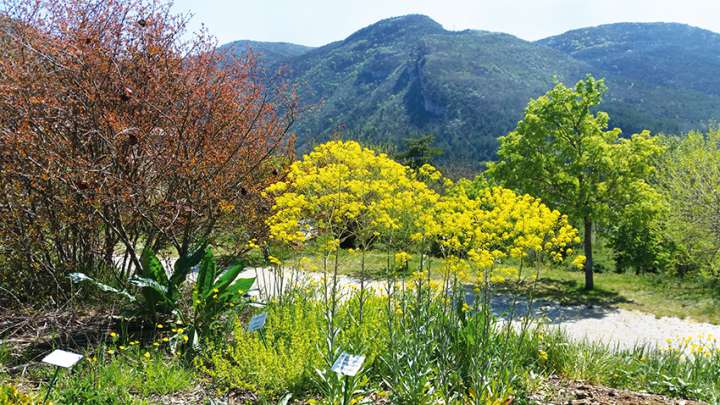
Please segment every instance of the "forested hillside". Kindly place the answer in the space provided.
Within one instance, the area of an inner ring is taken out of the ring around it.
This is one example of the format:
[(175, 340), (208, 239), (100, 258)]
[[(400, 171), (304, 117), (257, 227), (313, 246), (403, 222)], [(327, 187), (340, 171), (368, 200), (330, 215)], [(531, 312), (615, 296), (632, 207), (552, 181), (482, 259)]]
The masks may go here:
[(441, 162), (477, 167), (484, 161), (495, 158), (496, 140), (514, 127), (528, 101), (541, 94), (555, 80), (572, 83), (589, 73), (606, 78), (609, 91), (601, 108), (611, 113), (611, 126), (621, 127), (627, 135), (647, 128), (654, 132), (680, 132), (706, 127), (708, 122), (720, 117), (720, 76), (708, 72), (718, 71), (720, 53), (706, 50), (720, 48), (720, 34), (677, 24), (618, 24), (575, 31), (532, 43), (507, 34), (473, 30), (449, 31), (428, 17), (419, 14), (383, 20), (360, 30), (343, 40), (314, 49), (286, 44), (239, 41), (224, 46), (239, 55), (251, 47), (263, 65), (272, 69), (284, 65), (286, 78), (296, 87), (300, 102), (307, 110), (293, 127), (298, 135), (298, 148), (303, 151), (337, 133), (376, 144), (398, 145), (402, 139), (427, 133), (435, 134), (436, 144), (445, 150)]

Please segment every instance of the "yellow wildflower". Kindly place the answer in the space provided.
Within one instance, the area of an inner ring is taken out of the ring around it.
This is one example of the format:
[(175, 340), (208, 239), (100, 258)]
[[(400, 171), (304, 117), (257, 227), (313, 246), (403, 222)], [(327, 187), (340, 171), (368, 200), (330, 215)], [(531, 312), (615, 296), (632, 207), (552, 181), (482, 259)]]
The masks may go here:
[(410, 255), (403, 251), (399, 251), (401, 252), (396, 253), (394, 257), (396, 263), (400, 265), (404, 265), (408, 263), (410, 259)]
[(573, 259), (572, 264), (573, 266), (578, 269), (583, 269), (584, 265), (586, 261), (586, 257), (583, 255), (578, 255)]

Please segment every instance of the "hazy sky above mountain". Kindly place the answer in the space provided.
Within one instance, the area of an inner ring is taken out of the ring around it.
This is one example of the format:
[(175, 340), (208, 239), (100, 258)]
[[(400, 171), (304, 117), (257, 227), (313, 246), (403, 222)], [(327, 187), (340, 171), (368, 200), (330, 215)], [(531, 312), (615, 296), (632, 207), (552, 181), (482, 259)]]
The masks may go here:
[(450, 30), (477, 29), (506, 32), (528, 40), (534, 40), (561, 33), (571, 29), (616, 22), (680, 22), (720, 32), (720, 0), (459, 0), (371, 0), (355, 1), (331, 0), (175, 0), (175, 12), (189, 12), (193, 14), (191, 29), (196, 30), (202, 22), (222, 43), (240, 39), (249, 39), (263, 41), (281, 41), (316, 46), (343, 39), (357, 30), (385, 18), (409, 14), (426, 14)]

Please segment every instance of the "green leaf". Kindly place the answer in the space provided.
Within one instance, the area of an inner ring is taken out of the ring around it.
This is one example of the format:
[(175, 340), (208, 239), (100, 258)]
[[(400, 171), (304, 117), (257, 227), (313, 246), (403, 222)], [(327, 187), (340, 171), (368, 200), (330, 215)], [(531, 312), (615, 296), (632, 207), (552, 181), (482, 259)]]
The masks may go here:
[[(150, 248), (146, 247), (141, 256), (141, 268), (139, 274), (140, 277), (150, 279), (163, 286), (168, 286), (168, 279), (162, 264), (155, 254)], [(166, 301), (167, 295), (150, 286), (141, 287), (141, 292), (147, 304), (146, 311), (154, 315), (157, 309), (157, 304)]]
[(292, 397), (292, 393), (288, 393), (278, 401), (277, 405), (287, 405)]
[(97, 281), (83, 273), (70, 273), (69, 277), (72, 283), (77, 284), (84, 282), (88, 282), (94, 285), (101, 290), (107, 292), (111, 292), (119, 295), (127, 299), (131, 302), (136, 302), (136, 298), (127, 291), (118, 289)]
[(140, 276), (153, 279), (163, 285), (168, 285), (168, 278), (166, 273), (164, 267), (153, 251), (152, 249), (145, 247), (141, 256), (141, 269)]
[(221, 299), (228, 299), (230, 300), (235, 297), (239, 297), (238, 298), (248, 292), (252, 287), (255, 281), (255, 277), (251, 278), (241, 278), (236, 280), (235, 282), (225, 289), (221, 296)]
[(185, 281), (187, 274), (191, 271), (192, 267), (200, 263), (200, 262), (204, 256), (207, 244), (203, 243), (194, 253), (179, 258), (174, 265), (174, 270), (169, 282), (170, 287), (174, 289)]
[(137, 276), (134, 276), (129, 279), (129, 283), (135, 286), (142, 288), (150, 288), (157, 292), (164, 298), (162, 300), (168, 300), (168, 292), (166, 288), (154, 280)]
[(209, 291), (212, 291), (212, 287), (215, 277), (217, 266), (216, 262), (212, 253), (212, 249), (208, 247), (204, 253), (203, 258), (201, 262), (195, 289), (197, 297), (207, 297)]
[(245, 267), (243, 262), (240, 262), (229, 267), (215, 280), (210, 291), (209, 290), (206, 298), (211, 294), (217, 289), (218, 293), (222, 293), (225, 289), (229, 285), (233, 282), (239, 273), (243, 271), (244, 267)]

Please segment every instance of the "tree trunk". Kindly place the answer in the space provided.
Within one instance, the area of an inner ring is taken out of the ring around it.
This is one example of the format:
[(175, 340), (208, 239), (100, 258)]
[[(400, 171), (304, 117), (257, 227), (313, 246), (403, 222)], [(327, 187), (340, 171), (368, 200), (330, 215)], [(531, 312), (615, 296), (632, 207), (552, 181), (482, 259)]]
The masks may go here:
[(584, 267), (585, 275), (585, 290), (591, 290), (594, 288), (593, 273), (592, 242), (592, 220), (588, 215), (584, 219), (584, 254), (586, 258)]

